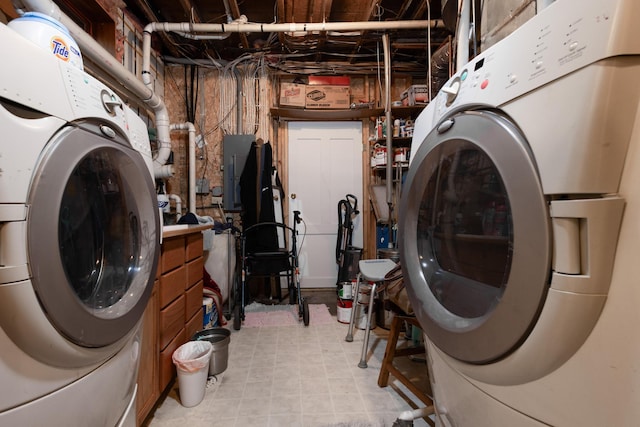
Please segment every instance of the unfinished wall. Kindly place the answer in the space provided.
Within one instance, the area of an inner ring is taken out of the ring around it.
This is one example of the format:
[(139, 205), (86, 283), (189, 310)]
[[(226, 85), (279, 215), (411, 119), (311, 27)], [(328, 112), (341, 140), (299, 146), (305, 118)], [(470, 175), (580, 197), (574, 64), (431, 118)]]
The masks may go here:
[[(197, 72), (192, 79), (191, 66), (183, 65), (174, 65), (166, 67), (165, 89), (165, 99), (171, 123), (182, 123), (189, 121), (194, 124), (200, 145), (196, 148), (196, 180), (203, 180), (202, 191), (196, 194), (196, 214), (222, 219), (218, 205), (214, 201), (210, 190), (214, 189), (221, 190), (223, 186), (223, 137), (227, 134), (246, 134), (253, 135), (266, 141), (272, 140), (273, 132), (269, 112), (272, 102), (270, 78), (251, 64), (235, 70), (213, 66), (197, 66)], [(171, 135), (175, 176), (167, 180), (167, 194), (177, 194), (182, 200), (182, 214), (187, 213), (189, 204), (188, 169), (188, 131), (175, 131)], [(236, 113), (239, 104), (242, 114)], [(190, 118), (187, 111), (193, 111)], [(241, 95), (238, 99), (238, 89)]]

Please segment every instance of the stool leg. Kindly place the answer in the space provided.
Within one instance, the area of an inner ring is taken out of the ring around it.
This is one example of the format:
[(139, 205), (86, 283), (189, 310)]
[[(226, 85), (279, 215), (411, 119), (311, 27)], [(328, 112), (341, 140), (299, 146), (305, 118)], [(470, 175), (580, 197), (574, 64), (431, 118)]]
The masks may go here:
[(402, 321), (400, 317), (396, 315), (393, 316), (391, 327), (383, 360), (378, 379), (378, 384), (380, 387), (384, 387), (388, 385), (389, 373), (389, 368), (395, 356), (396, 347), (400, 332)]
[(361, 355), (361, 359), (357, 367), (363, 368), (367, 368), (366, 355), (368, 348), (368, 343), (369, 339), (371, 322), (371, 318), (374, 306), (374, 302), (376, 291), (377, 284), (378, 283), (374, 282), (371, 288), (371, 292), (369, 300), (369, 309), (367, 315), (367, 320), (366, 324), (364, 341), (362, 350)]
[(356, 283), (355, 290), (352, 291), (353, 300), (349, 326), (347, 334), (344, 340), (348, 342), (353, 342), (353, 329), (355, 321), (357, 305), (358, 305), (358, 294), (361, 275), (362, 274), (358, 273)]

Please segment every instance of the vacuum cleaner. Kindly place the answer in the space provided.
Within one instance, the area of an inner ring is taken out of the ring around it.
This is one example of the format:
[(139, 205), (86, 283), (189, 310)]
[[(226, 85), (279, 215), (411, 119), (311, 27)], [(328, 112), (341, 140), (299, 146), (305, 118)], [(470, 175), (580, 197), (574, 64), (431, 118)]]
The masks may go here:
[(363, 249), (358, 247), (354, 247), (352, 243), (354, 225), (353, 222), (359, 213), (357, 197), (351, 194), (347, 194), (346, 197), (338, 202), (338, 217), (339, 217), (336, 248), (336, 261), (338, 265), (338, 274), (336, 286), (338, 286), (342, 283), (356, 280), (358, 271), (358, 265)]

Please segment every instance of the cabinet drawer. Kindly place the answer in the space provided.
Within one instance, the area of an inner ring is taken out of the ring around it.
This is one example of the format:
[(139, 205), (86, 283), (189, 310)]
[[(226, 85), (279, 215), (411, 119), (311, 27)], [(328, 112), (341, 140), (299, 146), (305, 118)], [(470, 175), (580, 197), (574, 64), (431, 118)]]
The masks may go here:
[(187, 277), (186, 288), (190, 287), (198, 282), (203, 280), (204, 258), (200, 257), (195, 260), (190, 262), (186, 264), (187, 274), (186, 272)]
[(176, 373), (176, 370), (172, 360), (173, 353), (178, 347), (186, 342), (185, 330), (183, 328), (174, 339), (170, 341), (166, 348), (160, 352), (159, 383), (159, 388), (162, 392), (167, 386)]
[(161, 259), (161, 273), (165, 273), (183, 264), (185, 260), (185, 239), (183, 236), (166, 239), (162, 242)]
[(197, 232), (186, 236), (186, 256), (185, 260), (190, 261), (198, 257), (203, 255), (203, 236), (201, 232)]
[(185, 297), (181, 296), (167, 307), (160, 311), (160, 347), (161, 349), (165, 348), (184, 326), (185, 320)]
[(190, 339), (197, 332), (203, 329), (203, 315), (202, 310), (199, 310), (187, 323), (185, 326), (186, 333), (186, 337)]
[(161, 308), (166, 306), (184, 292), (187, 275), (187, 271), (185, 266), (183, 266), (178, 269), (172, 271), (161, 276), (160, 281), (160, 306)]
[(185, 314), (185, 319), (190, 319), (198, 310), (202, 311), (203, 289), (203, 281), (201, 280), (195, 285), (188, 289), (185, 293), (186, 297)]

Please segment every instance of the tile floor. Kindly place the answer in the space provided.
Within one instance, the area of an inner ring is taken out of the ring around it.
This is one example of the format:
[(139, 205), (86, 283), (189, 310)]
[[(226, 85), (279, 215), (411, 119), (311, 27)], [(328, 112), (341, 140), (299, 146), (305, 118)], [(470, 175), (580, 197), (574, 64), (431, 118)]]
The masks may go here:
[[(210, 379), (203, 401), (195, 407), (185, 408), (180, 405), (177, 380), (144, 425), (148, 427), (184, 426), (264, 427), (369, 426), (391, 426), (401, 412), (423, 406), (419, 400), (391, 375), (389, 387), (381, 388), (376, 383), (384, 353), (388, 331), (380, 327), (373, 329), (369, 343), (368, 369), (357, 368), (365, 332), (356, 328), (353, 342), (345, 342), (348, 325), (336, 321), (330, 324), (314, 325), (312, 320), (308, 328), (302, 324), (285, 327), (271, 327), (243, 328), (239, 331), (232, 331), (228, 352), (228, 367), (224, 373)], [(396, 365), (404, 372), (409, 373), (421, 389), (428, 390), (429, 384), (425, 362), (398, 358)], [(427, 426), (426, 420), (414, 420), (414, 426)], [(411, 344), (409, 339), (399, 345)]]

